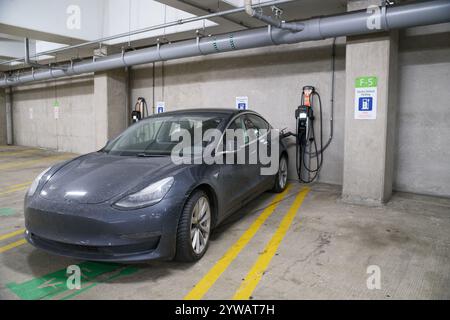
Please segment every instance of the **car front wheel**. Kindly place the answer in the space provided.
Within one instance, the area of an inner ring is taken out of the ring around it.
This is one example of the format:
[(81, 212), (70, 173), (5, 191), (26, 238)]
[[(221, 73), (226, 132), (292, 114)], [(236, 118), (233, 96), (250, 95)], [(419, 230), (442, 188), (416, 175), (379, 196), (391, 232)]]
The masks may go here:
[(197, 190), (190, 196), (185, 205), (179, 221), (177, 236), (177, 242), (176, 261), (193, 262), (198, 260), (203, 256), (207, 249), (209, 242), (211, 227), (211, 209), (209, 199), (206, 193), (201, 190)]
[(283, 154), (280, 158), (278, 171), (276, 175), (273, 190), (275, 192), (280, 193), (286, 189), (287, 183), (288, 162), (287, 157)]

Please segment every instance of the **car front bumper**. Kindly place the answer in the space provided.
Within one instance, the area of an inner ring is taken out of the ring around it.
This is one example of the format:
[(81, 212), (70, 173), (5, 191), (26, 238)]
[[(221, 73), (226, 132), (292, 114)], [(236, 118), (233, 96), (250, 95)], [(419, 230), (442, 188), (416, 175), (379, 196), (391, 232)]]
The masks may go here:
[(96, 204), (57, 203), (38, 197), (25, 204), (25, 224), (26, 228), (25, 237), (29, 243), (36, 247), (55, 254), (78, 259), (97, 261), (124, 262), (134, 262), (158, 259), (169, 260), (174, 257), (176, 248), (176, 234), (179, 217), (183, 204), (183, 199), (168, 198), (150, 207), (126, 211), (119, 210), (112, 207), (110, 203)]

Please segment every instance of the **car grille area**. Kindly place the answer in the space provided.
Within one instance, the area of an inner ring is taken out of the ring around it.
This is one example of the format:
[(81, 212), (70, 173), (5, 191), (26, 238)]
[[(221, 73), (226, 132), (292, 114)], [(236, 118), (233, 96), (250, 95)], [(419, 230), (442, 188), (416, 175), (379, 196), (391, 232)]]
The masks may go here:
[(134, 255), (148, 253), (156, 249), (160, 240), (160, 236), (155, 236), (147, 239), (143, 242), (124, 245), (110, 246), (95, 246), (72, 244), (46, 239), (30, 232), (30, 239), (34, 245), (43, 249), (64, 255), (84, 257), (103, 258), (109, 258), (113, 257)]

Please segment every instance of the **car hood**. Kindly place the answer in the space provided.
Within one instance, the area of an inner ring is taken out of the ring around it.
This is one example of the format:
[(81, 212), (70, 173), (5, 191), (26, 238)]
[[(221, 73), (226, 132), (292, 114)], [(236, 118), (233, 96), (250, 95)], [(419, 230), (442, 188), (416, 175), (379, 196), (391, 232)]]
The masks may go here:
[(40, 193), (41, 197), (58, 202), (66, 202), (87, 203), (92, 204), (105, 202), (116, 196), (128, 191), (146, 181), (150, 183), (159, 177), (169, 176), (173, 173), (174, 165), (169, 157), (147, 157), (145, 158), (109, 155), (105, 153), (93, 153), (82, 157), (74, 159), (56, 172), (45, 184)]

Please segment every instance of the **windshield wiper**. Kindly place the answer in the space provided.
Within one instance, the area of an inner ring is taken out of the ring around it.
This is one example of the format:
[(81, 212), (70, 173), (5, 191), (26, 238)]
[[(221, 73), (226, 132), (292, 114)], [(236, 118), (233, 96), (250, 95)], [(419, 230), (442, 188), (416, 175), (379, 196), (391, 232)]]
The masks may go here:
[(160, 154), (155, 154), (143, 153), (139, 153), (135, 156), (140, 157), (162, 157), (166, 155)]

